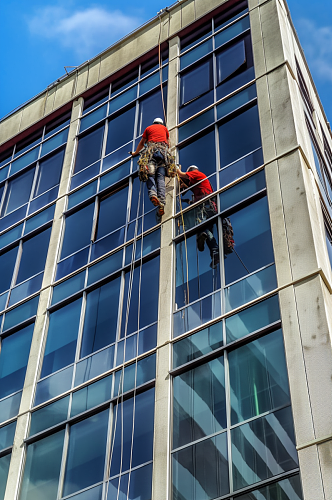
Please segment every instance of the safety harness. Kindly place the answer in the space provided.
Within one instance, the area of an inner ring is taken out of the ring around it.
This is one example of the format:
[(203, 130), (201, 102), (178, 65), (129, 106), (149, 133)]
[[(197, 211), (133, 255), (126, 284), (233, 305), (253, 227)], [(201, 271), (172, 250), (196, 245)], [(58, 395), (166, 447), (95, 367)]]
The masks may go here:
[(137, 162), (139, 169), (139, 178), (141, 181), (146, 182), (149, 176), (154, 176), (156, 169), (160, 166), (166, 166), (166, 177), (175, 177), (176, 173), (175, 157), (171, 154), (168, 145), (164, 143), (148, 142), (146, 146), (141, 150), (140, 156)]

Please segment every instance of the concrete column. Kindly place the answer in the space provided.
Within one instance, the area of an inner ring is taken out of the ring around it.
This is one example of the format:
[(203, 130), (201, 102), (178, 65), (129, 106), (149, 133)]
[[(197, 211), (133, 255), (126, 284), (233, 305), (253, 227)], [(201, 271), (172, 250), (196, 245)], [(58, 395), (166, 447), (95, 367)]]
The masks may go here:
[(19, 497), (20, 477), (23, 472), (23, 466), (25, 459), (25, 449), (23, 441), (28, 435), (30, 416), (30, 410), (32, 406), (37, 382), (41, 367), (46, 339), (47, 323), (47, 317), (46, 310), (49, 305), (52, 290), (51, 285), (56, 266), (60, 236), (62, 228), (62, 214), (66, 206), (66, 194), (75, 150), (75, 138), (78, 127), (78, 119), (81, 113), (83, 99), (81, 98), (73, 103), (72, 114), (59, 189), (59, 193), (57, 201), (47, 257), (35, 324), (20, 407), (14, 440), (5, 496), (4, 500), (17, 500)]
[[(174, 180), (166, 180), (167, 187), (166, 192), (166, 209), (161, 229), (160, 277), (159, 298), (158, 342), (156, 377), (154, 444), (154, 454), (152, 500), (165, 500), (170, 498), (170, 486), (169, 482), (170, 472), (170, 448), (171, 438), (170, 434), (171, 400), (171, 387), (168, 372), (171, 366), (171, 347), (168, 342), (171, 338), (172, 326), (173, 269), (173, 247), (172, 242), (174, 201), (173, 197), (174, 187)], [(178, 53), (179, 38), (175, 37), (169, 41), (169, 66), (167, 108), (167, 125), (170, 131), (171, 144), (176, 145), (176, 131), (175, 127), (177, 122), (177, 102), (178, 96), (177, 87)]]
[(298, 450), (304, 500), (331, 500), (332, 432), (332, 366), (330, 309), (332, 305), (331, 294), (331, 267), (328, 259), (316, 172), (308, 138), (308, 132), (303, 116), (303, 107), (294, 70), (294, 48), (296, 44), (291, 25), (287, 19), (283, 3), (275, 0), (263, 3), (254, 0), (250, 0), (250, 16), (253, 27), (253, 48), (257, 82), (257, 91), (264, 160), (267, 164), (265, 169), (270, 216), (278, 285), (283, 288), (279, 294), (282, 322), (297, 446)]

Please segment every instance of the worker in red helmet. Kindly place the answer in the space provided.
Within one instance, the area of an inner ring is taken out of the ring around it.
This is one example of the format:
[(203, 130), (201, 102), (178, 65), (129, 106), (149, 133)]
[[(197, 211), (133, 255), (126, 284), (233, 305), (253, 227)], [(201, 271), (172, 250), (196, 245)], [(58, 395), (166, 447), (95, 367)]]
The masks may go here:
[[(177, 169), (177, 174), (180, 180), (180, 186), (183, 188), (190, 188), (193, 194), (192, 204), (204, 198), (213, 192), (213, 189), (206, 175), (195, 165), (192, 165), (187, 168), (186, 172), (182, 172), (180, 168)], [(219, 249), (217, 241), (213, 234), (213, 223), (206, 226), (201, 232), (197, 234), (197, 246), (199, 251), (204, 252), (205, 240), (209, 249), (211, 258), (211, 262), (210, 267), (215, 268), (219, 262)], [(216, 215), (217, 211), (216, 202), (212, 199), (210, 199), (197, 208), (200, 213), (199, 220), (206, 220)]]
[(165, 176), (167, 172), (166, 161), (166, 156), (169, 145), (169, 132), (161, 118), (155, 118), (152, 125), (148, 126), (145, 130), (135, 152), (131, 152), (132, 156), (136, 155), (143, 149), (145, 145), (150, 153), (150, 159), (148, 165), (148, 177), (146, 181), (148, 190), (149, 197), (153, 205), (159, 207), (158, 211), (158, 215), (161, 216), (164, 214), (164, 209), (166, 201)]

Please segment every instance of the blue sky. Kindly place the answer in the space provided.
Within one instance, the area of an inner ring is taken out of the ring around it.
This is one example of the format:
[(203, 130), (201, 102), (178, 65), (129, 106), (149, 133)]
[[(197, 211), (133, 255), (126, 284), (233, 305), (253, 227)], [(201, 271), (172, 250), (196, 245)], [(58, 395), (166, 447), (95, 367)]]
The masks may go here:
[[(76, 66), (91, 58), (152, 17), (162, 8), (174, 2), (162, 0), (147, 0), (139, 2), (131, 0), (121, 2), (98, 0), (94, 2), (89, 0), (12, 0), (2, 2), (0, 7), (1, 27), (0, 36), (2, 63), (0, 103), (0, 118), (44, 89), (50, 84), (65, 73), (64, 66)], [(317, 88), (329, 121), (332, 122), (332, 0), (288, 0), (292, 17), (303, 47)]]

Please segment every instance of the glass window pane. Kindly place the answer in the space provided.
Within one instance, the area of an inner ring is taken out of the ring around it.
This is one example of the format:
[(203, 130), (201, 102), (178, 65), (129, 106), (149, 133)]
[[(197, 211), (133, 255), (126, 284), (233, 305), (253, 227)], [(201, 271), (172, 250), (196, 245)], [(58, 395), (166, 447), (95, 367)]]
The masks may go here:
[(180, 70), (182, 70), (199, 59), (213, 50), (212, 39), (211, 37), (210, 39), (200, 45), (184, 55), (180, 57)]
[[(227, 25), (247, 12), (248, 12), (248, 8), (244, 8), (247, 2), (243, 2), (239, 4), (241, 5), (236, 6), (232, 9), (222, 13), (214, 18), (214, 26), (215, 30), (218, 28), (222, 29), (221, 28)], [(234, 13), (237, 12), (236, 14)]]
[(109, 112), (109, 114), (111, 114), (132, 101), (137, 98), (137, 86), (133, 86), (129, 91), (123, 93), (114, 99), (110, 101)]
[(220, 188), (230, 183), (248, 173), (260, 166), (264, 163), (263, 159), (262, 147), (255, 151), (219, 171), (219, 182)]
[(251, 85), (251, 86), (238, 93), (217, 106), (217, 118), (218, 120), (235, 110), (256, 97), (256, 85)]
[[(144, 500), (150, 500), (152, 492), (152, 463), (143, 467), (136, 469), (131, 472), (130, 479), (129, 493), (128, 498), (131, 500), (135, 499)], [(112, 496), (108, 496), (108, 500), (111, 500)], [(118, 499), (120, 500), (120, 495)], [(127, 491), (124, 492), (127, 494)]]
[[(0, 429), (0, 450), (6, 449), (7, 448), (13, 445), (14, 438), (16, 426), (16, 421), (13, 422), (1, 428)], [(1, 494), (0, 497), (1, 499)]]
[(89, 127), (96, 123), (100, 120), (106, 117), (107, 107), (107, 105), (106, 105), (99, 108), (95, 111), (87, 116), (81, 119), (80, 128), (80, 132), (84, 131), (85, 130)]
[(214, 130), (197, 139), (193, 142), (179, 150), (179, 163), (184, 166), (189, 166), (193, 164), (199, 167), (199, 168), (204, 174), (208, 176), (216, 171), (216, 156), (215, 149)]
[(77, 386), (91, 379), (100, 375), (113, 368), (114, 362), (114, 352), (115, 348), (114, 343), (113, 345), (96, 353), (91, 356), (84, 359), (76, 364), (75, 380), (74, 385)]
[(189, 362), (213, 351), (223, 345), (223, 339), (222, 322), (219, 322), (180, 341), (173, 344), (173, 368), (175, 368)]
[(119, 227), (123, 226), (126, 223), (127, 207), (128, 188), (124, 188), (112, 194), (106, 198), (104, 198), (100, 201), (96, 239), (96, 240), (110, 233)]
[[(131, 161), (128, 161), (117, 167), (113, 169), (108, 173), (100, 177), (100, 183), (99, 190), (101, 191), (106, 188), (114, 184), (120, 180), (126, 177), (130, 174)], [(107, 163), (107, 158), (104, 159), (102, 170), (106, 170), (109, 166)]]
[(138, 68), (134, 70), (115, 81), (111, 84), (111, 96), (113, 97), (133, 84), (138, 81)]
[(109, 95), (109, 87), (108, 85), (107, 89), (104, 89), (91, 97), (84, 100), (84, 104), (83, 113), (85, 114), (92, 110), (94, 108), (101, 104), (107, 100)]
[(71, 417), (75, 416), (104, 402), (111, 398), (112, 384), (112, 375), (111, 375), (88, 386), (78, 391), (73, 393), (73, 396), (71, 410)]
[(109, 120), (108, 125), (108, 134), (106, 148), (106, 155), (111, 152), (123, 145), (127, 143), (133, 139), (134, 128), (135, 114), (136, 108), (135, 106), (123, 112), (123, 113), (118, 116)]
[(71, 110), (65, 114), (61, 116), (55, 120), (46, 125), (44, 139), (45, 139), (51, 135), (52, 135), (70, 123), (71, 114)]
[(245, 420), (290, 403), (290, 399), (282, 332), (279, 330), (270, 334), (237, 349), (229, 353), (230, 379), (231, 392), (232, 425)]
[(4, 291), (9, 289), (16, 260), (17, 253), (18, 247), (15, 247), (4, 254), (0, 255), (0, 274), (1, 278), (0, 283), (0, 293), (4, 292)]
[(0, 423), (2, 423), (18, 415), (21, 399), (22, 391), (21, 391), (11, 396), (6, 398), (0, 401)]
[(60, 180), (61, 173), (64, 155), (64, 150), (51, 157), (41, 162), (40, 162), (37, 180), (34, 192), (34, 197), (38, 196), (46, 191), (59, 184)]
[(66, 366), (74, 361), (81, 308), (81, 298), (50, 314), (49, 321), (49, 325), (46, 345), (42, 370), (41, 377), (42, 378)]
[(38, 147), (27, 153), (12, 163), (11, 166), (10, 175), (12, 175), (16, 173), (35, 161), (38, 157), (39, 147)]
[(103, 484), (97, 486), (78, 494), (70, 497), (71, 500), (101, 500), (103, 488)]
[[(149, 381), (154, 379), (156, 376), (156, 355), (152, 353), (152, 355), (142, 359), (137, 362), (137, 366), (136, 385), (137, 386), (141, 385)], [(127, 344), (129, 339), (126, 340)]]
[(19, 324), (29, 318), (35, 316), (37, 312), (37, 308), (39, 300), (39, 296), (38, 296), (13, 309), (5, 314), (5, 319), (3, 327), (3, 332), (8, 329)]
[(24, 234), (25, 235), (43, 225), (48, 222), (52, 221), (54, 217), (55, 207), (55, 205), (53, 205), (41, 212), (35, 216), (27, 220), (25, 226), (23, 235)]
[(227, 451), (226, 432), (188, 447), (173, 454), (172, 468), (173, 474), (173, 500), (211, 500), (229, 493), (228, 465), (228, 456)]
[(303, 500), (302, 492), (301, 483), (299, 475), (291, 477), (263, 487), (246, 494), (236, 497), (239, 500)]
[[(220, 167), (220, 169), (261, 146), (260, 127), (257, 106), (253, 106), (241, 114), (219, 126)], [(241, 141), (237, 140), (241, 136)]]
[(9, 454), (5, 456), (0, 458), (0, 500), (4, 500), (4, 498), (6, 487), (8, 474), (10, 463), (11, 458), (11, 454)]
[(231, 342), (244, 336), (254, 332), (279, 320), (280, 320), (280, 314), (278, 296), (276, 295), (251, 307), (246, 309), (235, 315), (230, 317), (225, 320), (226, 326), (226, 330), (227, 342)]
[(17, 279), (17, 284), (32, 276), (40, 272), (44, 269), (45, 265), (51, 231), (51, 227), (36, 236), (23, 242), (21, 259)]
[(14, 157), (19, 155), (20, 154), (21, 154), (40, 142), (42, 137), (42, 129), (40, 129), (26, 138), (21, 141), (19, 141), (16, 145)]
[(85, 271), (80, 273), (65, 281), (58, 285), (53, 288), (52, 305), (68, 297), (78, 291), (83, 289), (85, 280)]
[(70, 389), (72, 385), (73, 365), (58, 372), (39, 382), (38, 381), (35, 399), (35, 406), (56, 397)]
[(68, 210), (78, 204), (96, 194), (97, 190), (97, 180), (95, 180), (72, 194), (68, 197)]
[(212, 90), (189, 102), (179, 109), (179, 122), (183, 121), (202, 110), (214, 102), (214, 91)]
[(181, 75), (180, 90), (180, 104), (181, 106), (191, 101), (201, 95), (207, 92), (213, 88), (212, 60), (213, 59), (208, 59), (208, 60), (192, 69), (186, 73)]
[(193, 46), (203, 40), (212, 33), (211, 25), (211, 21), (209, 21), (209, 22), (198, 28), (187, 35), (181, 38), (180, 44), (181, 50), (182, 53), (184, 50), (188, 50)]
[(65, 225), (65, 231), (61, 255), (61, 259), (73, 253), (89, 244), (91, 240), (91, 233), (94, 210), (94, 202), (85, 207), (66, 218)]
[(249, 16), (247, 16), (242, 19), (236, 23), (235, 23), (228, 28), (222, 31), (215, 36), (215, 44), (216, 48), (224, 44), (236, 36), (240, 34), (244, 31), (250, 28)]
[(56, 500), (57, 496), (58, 484), (65, 430), (59, 432), (47, 437), (28, 446), (24, 473), (20, 497), (20, 500), (35, 500), (39, 498), (44, 498), (48, 500)]
[(174, 378), (173, 387), (173, 448), (177, 448), (191, 442), (221, 431), (226, 425), (225, 379), (223, 357), (220, 357), (208, 363), (207, 363)]
[(266, 187), (265, 176), (264, 169), (256, 174), (248, 178), (222, 193), (219, 198), (220, 202), (220, 211), (222, 212), (254, 194), (262, 190)]
[(1, 217), (8, 214), (29, 201), (32, 184), (35, 170), (33, 169), (26, 172), (12, 180), (8, 184), (1, 212)]
[(85, 182), (91, 179), (99, 173), (100, 169), (100, 161), (86, 168), (80, 172), (79, 172), (72, 177), (71, 183), (71, 187), (70, 189), (72, 190), (79, 186)]
[(0, 369), (0, 399), (22, 389), (23, 387), (28, 359), (29, 355), (31, 342), (34, 326), (34, 324), (32, 324), (5, 338), (1, 342)]
[(241, 210), (232, 214), (229, 218), (233, 229), (236, 252), (229, 253), (224, 261), (226, 284), (230, 283), (274, 261), (270, 227), (269, 214), (266, 197), (264, 197)]
[(88, 270), (88, 285), (89, 285), (111, 274), (118, 269), (122, 268), (122, 251), (119, 251), (107, 258), (90, 267)]
[(72, 426), (70, 430), (69, 444), (63, 490), (63, 497), (80, 490), (103, 479), (107, 432), (109, 411), (106, 410)]
[(115, 342), (117, 327), (118, 309), (118, 305), (120, 290), (120, 278), (115, 279), (117, 280), (112, 281), (101, 287), (87, 294), (87, 298), (85, 318), (83, 333), (81, 352), (81, 358), (100, 349), (105, 346)]
[[(139, 106), (138, 128), (136, 136), (140, 136), (144, 132), (145, 128), (153, 123), (154, 118), (159, 117), (163, 119), (164, 113), (162, 103), (162, 99), (160, 89), (158, 91), (141, 100)], [(167, 86), (163, 85), (163, 89), (165, 112), (167, 112)]]
[(66, 142), (68, 136), (69, 128), (66, 128), (61, 132), (42, 144), (41, 155), (42, 156), (46, 155), (46, 154), (55, 149)]
[(60, 423), (66, 420), (68, 416), (69, 396), (67, 396), (31, 414), (30, 436), (38, 433), (44, 430)]
[(58, 280), (87, 264), (88, 260), (89, 251), (89, 247), (86, 248), (63, 260), (58, 264), (57, 269), (56, 276), (56, 280)]
[(222, 52), (217, 55), (216, 59), (217, 69), (217, 84), (223, 83), (226, 79), (230, 77), (237, 71), (246, 63), (246, 59), (245, 46), (244, 39), (242, 41)]
[(248, 423), (235, 428), (231, 431), (232, 445), (233, 471), (234, 491), (257, 482), (293, 469), (298, 468), (298, 459), (295, 444), (295, 439), (292, 418), (291, 408), (288, 407), (261, 418), (256, 419)]
[(210, 109), (210, 110), (204, 113), (198, 117), (192, 120), (179, 128), (179, 142), (194, 134), (214, 122), (214, 109)]
[(79, 139), (78, 143), (76, 159), (75, 168), (75, 173), (80, 171), (89, 165), (97, 161), (101, 156), (103, 138), (104, 130), (104, 125), (97, 128), (93, 131), (83, 137)]

